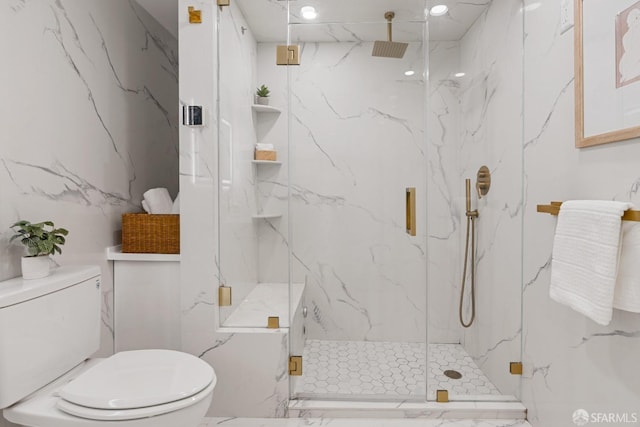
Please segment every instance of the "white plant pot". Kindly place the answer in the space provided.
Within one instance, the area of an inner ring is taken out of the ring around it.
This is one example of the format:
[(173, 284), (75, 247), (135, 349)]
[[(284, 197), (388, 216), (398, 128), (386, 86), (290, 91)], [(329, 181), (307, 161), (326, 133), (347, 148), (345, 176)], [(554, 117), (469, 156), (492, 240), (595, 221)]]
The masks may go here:
[(42, 256), (30, 257), (22, 257), (21, 263), (22, 271), (22, 275), (23, 279), (37, 279), (45, 277), (50, 274), (50, 259), (48, 255), (40, 255)]
[(256, 96), (256, 100), (257, 104), (262, 105), (268, 105), (269, 103), (269, 97), (264, 97)]

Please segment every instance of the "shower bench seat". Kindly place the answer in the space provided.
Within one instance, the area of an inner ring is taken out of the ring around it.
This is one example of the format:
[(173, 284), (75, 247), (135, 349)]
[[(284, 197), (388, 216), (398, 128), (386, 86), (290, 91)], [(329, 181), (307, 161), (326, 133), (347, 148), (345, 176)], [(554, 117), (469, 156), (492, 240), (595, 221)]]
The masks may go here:
[(291, 320), (297, 311), (303, 296), (305, 283), (293, 283), (291, 287), (291, 297), (288, 283), (258, 283), (228, 317), (223, 324), (224, 327), (236, 328), (255, 328), (266, 327), (268, 317), (279, 317), (280, 328), (289, 328), (292, 322)]

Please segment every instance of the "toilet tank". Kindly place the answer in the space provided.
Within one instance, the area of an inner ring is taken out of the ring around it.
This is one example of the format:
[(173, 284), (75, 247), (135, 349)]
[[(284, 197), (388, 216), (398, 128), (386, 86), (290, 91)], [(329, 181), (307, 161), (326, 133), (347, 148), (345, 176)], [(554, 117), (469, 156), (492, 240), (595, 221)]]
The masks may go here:
[(101, 306), (100, 269), (96, 266), (67, 266), (53, 269), (50, 276), (40, 279), (26, 280), (18, 278), (0, 282), (0, 408), (5, 408), (32, 393), (76, 366), (98, 350), (100, 341), (100, 320)]

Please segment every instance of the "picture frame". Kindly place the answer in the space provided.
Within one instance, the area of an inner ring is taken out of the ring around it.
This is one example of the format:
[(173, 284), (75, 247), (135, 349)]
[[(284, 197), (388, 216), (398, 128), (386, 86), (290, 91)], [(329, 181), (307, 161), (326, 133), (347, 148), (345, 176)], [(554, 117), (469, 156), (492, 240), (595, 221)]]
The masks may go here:
[(640, 64), (640, 0), (618, 0), (614, 2), (605, 2), (597, 0), (574, 0), (575, 25), (574, 32), (575, 74), (575, 146), (582, 148), (640, 137), (640, 67), (636, 64)]

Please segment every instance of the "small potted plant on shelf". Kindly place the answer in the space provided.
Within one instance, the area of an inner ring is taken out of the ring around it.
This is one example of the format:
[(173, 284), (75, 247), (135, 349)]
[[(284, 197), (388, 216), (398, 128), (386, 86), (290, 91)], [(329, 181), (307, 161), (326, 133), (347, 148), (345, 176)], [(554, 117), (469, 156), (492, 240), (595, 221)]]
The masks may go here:
[(256, 91), (256, 100), (257, 104), (264, 105), (268, 105), (269, 103), (269, 97), (270, 91), (267, 86), (266, 87), (263, 83)]
[(11, 238), (10, 241), (18, 239), (25, 246), (27, 254), (22, 257), (22, 274), (24, 279), (35, 279), (48, 276), (50, 271), (49, 255), (58, 254), (62, 253), (60, 246), (65, 243), (65, 238), (68, 234), (68, 230), (61, 228), (55, 228), (54, 223), (50, 221), (46, 221), (38, 223), (30, 223), (29, 221), (21, 220), (10, 226), (15, 233)]

